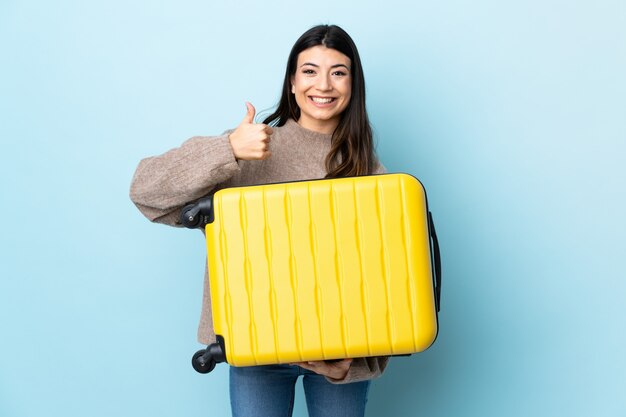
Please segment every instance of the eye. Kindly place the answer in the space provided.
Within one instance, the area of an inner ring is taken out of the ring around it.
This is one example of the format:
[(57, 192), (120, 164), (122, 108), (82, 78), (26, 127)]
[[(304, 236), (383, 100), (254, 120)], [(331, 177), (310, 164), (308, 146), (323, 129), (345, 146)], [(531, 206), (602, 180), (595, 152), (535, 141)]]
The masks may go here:
[(314, 70), (310, 69), (305, 69), (301, 72), (304, 74), (310, 75), (315, 73)]
[(342, 71), (336, 71), (332, 74), (335, 75), (342, 76), (346, 76), (347, 74), (346, 72)]

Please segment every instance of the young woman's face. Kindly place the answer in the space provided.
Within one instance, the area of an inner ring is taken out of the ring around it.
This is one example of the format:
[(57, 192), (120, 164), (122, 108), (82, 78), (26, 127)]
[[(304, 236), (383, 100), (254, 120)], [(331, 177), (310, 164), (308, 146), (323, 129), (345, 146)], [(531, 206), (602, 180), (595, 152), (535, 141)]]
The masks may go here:
[(332, 133), (338, 124), (342, 113), (348, 105), (351, 98), (351, 84), (352, 80), (350, 59), (341, 52), (320, 45), (302, 51), (298, 56), (295, 75), (291, 78), (292, 92), (301, 111), (301, 115), (298, 123), (305, 128), (324, 133)]

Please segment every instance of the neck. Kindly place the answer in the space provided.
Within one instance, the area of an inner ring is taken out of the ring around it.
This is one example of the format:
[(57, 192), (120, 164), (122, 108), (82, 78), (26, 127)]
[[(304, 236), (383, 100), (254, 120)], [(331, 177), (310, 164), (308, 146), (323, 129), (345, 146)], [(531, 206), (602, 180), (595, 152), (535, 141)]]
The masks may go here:
[(339, 118), (335, 118), (328, 120), (323, 120), (313, 119), (301, 116), (297, 123), (302, 127), (309, 130), (320, 133), (325, 134), (332, 134), (335, 130), (339, 123)]

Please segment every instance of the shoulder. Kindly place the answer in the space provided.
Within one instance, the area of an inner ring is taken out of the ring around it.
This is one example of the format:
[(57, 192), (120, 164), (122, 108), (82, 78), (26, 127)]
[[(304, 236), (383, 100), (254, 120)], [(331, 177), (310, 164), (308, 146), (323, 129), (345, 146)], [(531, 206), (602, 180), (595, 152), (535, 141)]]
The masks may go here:
[(377, 157), (374, 162), (373, 167), (372, 174), (384, 174), (388, 172), (386, 168), (380, 161)]
[(280, 123), (274, 126), (272, 126), (274, 133), (279, 133), (292, 132), (297, 129), (297, 122), (290, 118), (283, 123), (281, 125)]

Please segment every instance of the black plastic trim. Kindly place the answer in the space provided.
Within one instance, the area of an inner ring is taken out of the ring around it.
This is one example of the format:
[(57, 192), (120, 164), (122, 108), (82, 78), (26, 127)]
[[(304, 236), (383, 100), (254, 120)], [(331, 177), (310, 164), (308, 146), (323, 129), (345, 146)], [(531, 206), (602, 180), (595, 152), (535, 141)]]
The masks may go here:
[(180, 222), (184, 227), (192, 229), (197, 228), (203, 229), (208, 224), (214, 222), (213, 198), (214, 194), (209, 195), (209, 196), (202, 198), (196, 202), (184, 206), (180, 215)]
[(223, 336), (221, 335), (216, 335), (216, 339), (217, 343), (219, 346), (221, 351), (221, 355), (218, 361), (216, 362), (224, 362), (228, 363), (226, 354), (225, 341)]

